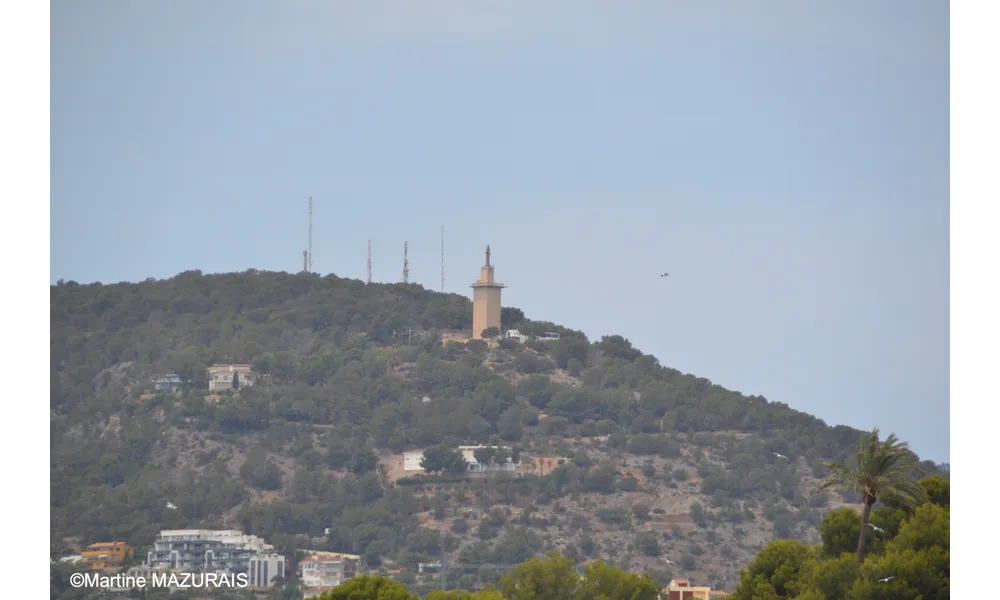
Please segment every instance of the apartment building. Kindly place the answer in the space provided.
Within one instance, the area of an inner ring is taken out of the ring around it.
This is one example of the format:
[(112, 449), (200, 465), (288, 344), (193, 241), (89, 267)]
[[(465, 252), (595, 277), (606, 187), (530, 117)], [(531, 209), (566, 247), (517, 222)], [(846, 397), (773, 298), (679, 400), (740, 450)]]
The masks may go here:
[(147, 556), (147, 565), (156, 570), (170, 570), (214, 572), (245, 573), (249, 571), (251, 559), (259, 555), (273, 554), (273, 547), (256, 536), (245, 534), (237, 530), (163, 530), (159, 535)]
[(272, 586), (275, 578), (284, 578), (286, 564), (285, 557), (275, 553), (267, 553), (252, 556), (249, 561), (249, 586), (259, 588), (267, 588)]

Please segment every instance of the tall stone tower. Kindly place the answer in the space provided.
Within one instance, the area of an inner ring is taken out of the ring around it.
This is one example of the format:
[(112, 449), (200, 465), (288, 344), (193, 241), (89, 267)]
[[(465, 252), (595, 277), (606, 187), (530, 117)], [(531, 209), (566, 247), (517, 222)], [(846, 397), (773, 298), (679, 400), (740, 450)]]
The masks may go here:
[(501, 328), (501, 291), (505, 286), (494, 281), (494, 268), (490, 263), (490, 247), (486, 246), (486, 261), (481, 270), (481, 278), (472, 285), (473, 291), (473, 326), (472, 339), (481, 339), (483, 331), (491, 327)]

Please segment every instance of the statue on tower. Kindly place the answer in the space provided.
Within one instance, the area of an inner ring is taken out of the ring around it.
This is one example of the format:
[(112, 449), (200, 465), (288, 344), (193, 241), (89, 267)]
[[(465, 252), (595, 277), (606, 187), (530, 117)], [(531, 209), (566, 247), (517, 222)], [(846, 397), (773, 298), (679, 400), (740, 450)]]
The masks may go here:
[(487, 245), (485, 254), (486, 256), (486, 266), (490, 266), (490, 258), (491, 254), (490, 247), (491, 246)]

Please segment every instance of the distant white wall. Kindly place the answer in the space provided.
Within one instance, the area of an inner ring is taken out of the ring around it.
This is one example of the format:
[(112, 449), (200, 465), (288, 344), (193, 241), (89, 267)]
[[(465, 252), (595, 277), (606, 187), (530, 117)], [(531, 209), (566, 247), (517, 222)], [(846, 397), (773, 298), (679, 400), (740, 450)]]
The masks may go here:
[(421, 471), (423, 470), (420, 464), (423, 457), (423, 450), (406, 451), (403, 455), (403, 468), (404, 472), (411, 471)]

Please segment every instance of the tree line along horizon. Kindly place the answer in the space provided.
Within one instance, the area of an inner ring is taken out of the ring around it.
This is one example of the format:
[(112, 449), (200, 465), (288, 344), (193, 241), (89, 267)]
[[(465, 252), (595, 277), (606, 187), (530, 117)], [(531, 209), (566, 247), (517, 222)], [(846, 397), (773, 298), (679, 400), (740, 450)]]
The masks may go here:
[[(399, 347), (397, 332), (414, 325), (424, 332), (420, 342), (389, 358), (389, 366), (430, 356), (480, 368), (485, 349), (478, 339), (465, 343), (441, 341), (441, 332), (471, 327), (471, 301), (464, 295), (427, 290), (418, 284), (371, 284), (335, 276), (250, 270), (240, 273), (205, 275), (195, 269), (169, 279), (115, 284), (61, 282), (51, 287), (51, 360), (56, 406), (68, 395), (87, 396), (101, 389), (97, 376), (109, 377), (105, 370), (121, 363), (139, 363), (146, 378), (171, 370), (198, 387), (207, 387), (205, 369), (216, 362), (250, 364), (254, 370), (287, 384), (304, 383), (310, 387), (337, 384), (331, 375), (346, 362), (359, 359), (368, 362), (376, 355), (364, 351), (374, 347)], [(606, 335), (592, 344), (584, 333), (549, 322), (529, 320), (520, 308), (502, 307), (502, 328), (519, 328), (525, 335), (561, 334), (556, 342), (499, 340), (504, 350), (517, 351), (513, 361), (490, 365), (495, 374), (532, 375), (562, 369), (599, 389), (626, 388), (650, 397), (640, 403), (640, 412), (631, 421), (672, 417), (664, 425), (679, 432), (752, 429), (775, 425), (810, 426), (833, 431), (841, 448), (851, 446), (859, 430), (844, 425), (828, 426), (820, 419), (759, 396), (731, 392), (707, 379), (662, 366), (654, 356), (644, 354), (621, 335)], [(741, 420), (717, 414), (720, 395), (744, 401), (751, 418)], [(161, 335), (169, 326), (177, 335), (164, 336), (155, 343), (132, 343), (148, 328)], [(288, 330), (306, 330), (310, 356), (303, 356)], [(700, 421), (684, 413), (690, 403), (707, 415)], [(597, 414), (583, 414), (571, 419), (571, 426), (593, 420)], [(773, 422), (758, 423), (752, 418), (764, 408)], [(72, 390), (61, 385), (64, 378), (77, 380), (82, 389)], [(199, 331), (176, 331), (184, 321)], [(595, 369), (586, 363), (596, 355), (602, 356)], [(946, 470), (948, 465), (924, 461), (924, 465)], [(451, 386), (442, 391), (466, 391), (469, 386)], [(535, 397), (531, 404), (545, 408), (545, 400)], [(534, 377), (528, 388), (541, 387)], [(646, 389), (651, 382), (668, 384)], [(540, 395), (545, 399), (552, 398), (546, 389)]]

